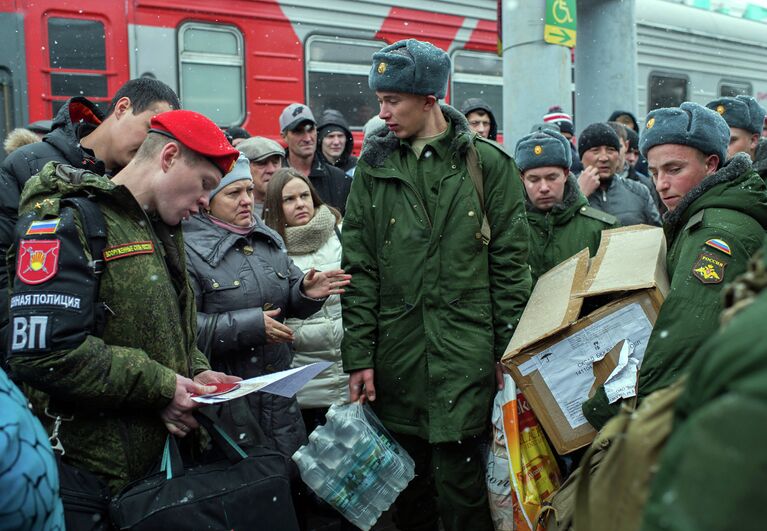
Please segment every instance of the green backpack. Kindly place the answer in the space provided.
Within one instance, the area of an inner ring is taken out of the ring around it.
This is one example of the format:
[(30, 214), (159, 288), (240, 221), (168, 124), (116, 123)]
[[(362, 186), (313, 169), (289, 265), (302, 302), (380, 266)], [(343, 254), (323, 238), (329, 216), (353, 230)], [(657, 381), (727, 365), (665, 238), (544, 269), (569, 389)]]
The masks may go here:
[(680, 378), (671, 386), (657, 391), (646, 397), (637, 409), (624, 405), (619, 414), (610, 420), (597, 435), (575, 471), (541, 510), (537, 519), (539, 527), (548, 531), (637, 531), (641, 525), (643, 511), (658, 460), (673, 427), (674, 408), (676, 401), (684, 387), (685, 378)]

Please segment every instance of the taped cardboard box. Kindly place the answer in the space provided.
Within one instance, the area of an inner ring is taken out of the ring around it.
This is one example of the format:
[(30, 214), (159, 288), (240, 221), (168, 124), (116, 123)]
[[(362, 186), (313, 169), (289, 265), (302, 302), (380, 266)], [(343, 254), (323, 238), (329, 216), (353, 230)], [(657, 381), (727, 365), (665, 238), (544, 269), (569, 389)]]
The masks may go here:
[(589, 444), (597, 434), (582, 415), (581, 405), (596, 388), (609, 380), (610, 398), (632, 395), (638, 367), (659, 309), (669, 288), (665, 267), (666, 245), (662, 229), (648, 226), (633, 226), (603, 232), (597, 255), (590, 262), (587, 248), (540, 277), (502, 360), (525, 395), (558, 452), (566, 454)]

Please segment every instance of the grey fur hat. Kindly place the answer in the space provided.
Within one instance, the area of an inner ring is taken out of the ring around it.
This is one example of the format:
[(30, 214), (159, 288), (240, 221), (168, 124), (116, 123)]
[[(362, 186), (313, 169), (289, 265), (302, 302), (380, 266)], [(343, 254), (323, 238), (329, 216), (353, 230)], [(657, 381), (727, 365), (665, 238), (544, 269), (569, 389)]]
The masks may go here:
[(425, 95), (434, 95), (438, 100), (445, 97), (451, 65), (448, 55), (443, 51), (430, 43), (413, 39), (399, 41), (373, 54), (371, 70), (369, 76), (369, 87), (375, 91), (386, 91)]
[(558, 132), (548, 129), (542, 129), (538, 132), (533, 132), (520, 139), (516, 145), (514, 157), (518, 167), (523, 172), (529, 169), (547, 166), (553, 166), (565, 168), (568, 172), (572, 161), (572, 151), (566, 138)]
[(761, 134), (764, 124), (766, 111), (754, 98), (750, 96), (739, 95), (735, 97), (725, 97), (714, 100), (708, 103), (706, 107), (719, 113), (730, 127), (743, 129), (752, 133)]
[(730, 134), (729, 127), (722, 116), (717, 112), (693, 102), (683, 102), (680, 107), (662, 108), (651, 111), (646, 118), (645, 125), (640, 134), (639, 148), (642, 155), (646, 157), (649, 150), (656, 145), (671, 144), (685, 145), (697, 149), (706, 155), (715, 154), (719, 156), (719, 167), (726, 161)]

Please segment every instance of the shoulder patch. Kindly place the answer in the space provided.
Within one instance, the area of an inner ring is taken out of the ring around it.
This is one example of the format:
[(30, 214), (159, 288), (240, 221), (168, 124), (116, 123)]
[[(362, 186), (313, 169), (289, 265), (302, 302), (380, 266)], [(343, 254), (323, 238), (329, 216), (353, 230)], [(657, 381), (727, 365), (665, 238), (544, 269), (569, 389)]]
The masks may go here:
[(60, 218), (56, 218), (54, 219), (43, 220), (37, 221), (33, 221), (28, 228), (25, 235), (28, 235), (55, 234), (58, 228), (60, 222)]
[(692, 268), (692, 272), (693, 276), (705, 284), (717, 284), (723, 282), (727, 263), (713, 255), (702, 251), (699, 255)]
[(578, 210), (581, 214), (587, 217), (598, 220), (606, 224), (611, 225), (615, 225), (618, 223), (618, 219), (612, 215), (597, 209), (590, 206), (584, 205)]
[(691, 217), (686, 224), (683, 229), (684, 231), (696, 229), (703, 221), (705, 212), (705, 209), (698, 212)]
[(704, 244), (717, 250), (729, 256), (733, 255), (732, 254), (731, 249), (727, 243), (723, 240), (719, 239), (709, 239)]
[(105, 261), (110, 261), (131, 256), (142, 254), (150, 254), (154, 253), (154, 246), (152, 241), (140, 241), (138, 242), (131, 242), (107, 248), (103, 252), (103, 257)]
[(19, 279), (26, 284), (31, 285), (41, 284), (53, 278), (58, 273), (59, 253), (61, 244), (60, 240), (20, 240), (17, 261), (17, 269), (16, 273)]

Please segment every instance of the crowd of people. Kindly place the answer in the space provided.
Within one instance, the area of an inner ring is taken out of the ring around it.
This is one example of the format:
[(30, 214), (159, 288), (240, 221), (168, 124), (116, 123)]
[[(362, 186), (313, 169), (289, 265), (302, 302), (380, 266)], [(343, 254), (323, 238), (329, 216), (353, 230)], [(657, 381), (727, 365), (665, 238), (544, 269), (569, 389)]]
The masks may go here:
[[(354, 134), (340, 111), (326, 108), (318, 117), (302, 103), (289, 104), (278, 117), (282, 143), (235, 127), (223, 131), (204, 115), (183, 109), (172, 89), (152, 78), (130, 80), (115, 94), (105, 115), (86, 98), (74, 97), (63, 106), (46, 131), (12, 132), (4, 145), (9, 154), (0, 166), (0, 305), (3, 368), (0, 379), (0, 529), (63, 529), (72, 516), (58, 494), (61, 462), (90, 474), (112, 494), (156, 468), (168, 433), (178, 438), (191, 456), (204, 441), (195, 414), (202, 408), (247, 451), (265, 442), (289, 458), (324, 419), (331, 404), (365, 400), (415, 462), (416, 476), (394, 503), (392, 519), (399, 530), (492, 530), (482, 459), (493, 395), (503, 384), (502, 357), (538, 277), (584, 248), (595, 255), (603, 230), (638, 224), (664, 227), (668, 248), (666, 266), (671, 287), (658, 315), (638, 377), (637, 402), (680, 381), (686, 385), (677, 404), (674, 427), (651, 490), (642, 529), (730, 529), (734, 512), (740, 529), (759, 529), (760, 475), (767, 463), (760, 450), (767, 410), (767, 352), (758, 324), (764, 312), (767, 151), (764, 110), (752, 96), (722, 97), (704, 106), (689, 102), (651, 111), (641, 124), (631, 112), (617, 110), (604, 122), (585, 125), (576, 139), (573, 118), (555, 105), (510, 151), (500, 146), (494, 109), (477, 97), (455, 107), (444, 104), (450, 67), (448, 54), (428, 43), (409, 38), (374, 53), (368, 82), (381, 110), (366, 126), (357, 158)], [(190, 397), (215, 391), (215, 386), (318, 362), (331, 364), (292, 399), (262, 392), (203, 408)], [(350, 525), (307, 490), (293, 471), (295, 509), (302, 529)], [(600, 389), (581, 406), (591, 425), (599, 431), (621, 408)]]

